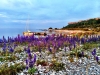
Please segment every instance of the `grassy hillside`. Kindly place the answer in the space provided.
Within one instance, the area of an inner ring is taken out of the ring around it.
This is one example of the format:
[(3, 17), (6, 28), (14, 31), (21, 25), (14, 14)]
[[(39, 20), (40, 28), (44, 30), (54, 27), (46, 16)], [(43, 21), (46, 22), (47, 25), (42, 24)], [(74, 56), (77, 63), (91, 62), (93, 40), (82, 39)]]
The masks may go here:
[(93, 19), (85, 20), (77, 22), (72, 22), (70, 23), (66, 26), (61, 29), (64, 29), (77, 28), (75, 29), (80, 28), (100, 28), (100, 18), (95, 18)]

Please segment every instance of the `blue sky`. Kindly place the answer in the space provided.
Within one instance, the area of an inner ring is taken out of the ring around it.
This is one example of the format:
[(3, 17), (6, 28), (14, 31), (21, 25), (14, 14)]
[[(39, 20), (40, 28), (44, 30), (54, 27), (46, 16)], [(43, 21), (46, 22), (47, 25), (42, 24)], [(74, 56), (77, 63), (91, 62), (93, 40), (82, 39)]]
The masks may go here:
[(67, 22), (72, 22), (80, 20), (84, 20), (86, 19), (100, 17), (100, 0), (0, 0), (0, 28), (25, 28), (26, 24), (29, 24), (29, 27), (32, 28), (36, 29), (41, 28), (39, 29), (52, 27), (55, 28), (55, 27), (62, 28), (64, 26), (65, 26), (69, 23)]

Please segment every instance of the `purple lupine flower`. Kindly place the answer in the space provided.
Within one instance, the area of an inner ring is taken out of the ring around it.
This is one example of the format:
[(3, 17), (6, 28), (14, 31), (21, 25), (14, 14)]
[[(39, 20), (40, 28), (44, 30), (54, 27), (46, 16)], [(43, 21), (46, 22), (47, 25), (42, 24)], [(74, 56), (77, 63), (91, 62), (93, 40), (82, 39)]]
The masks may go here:
[(45, 39), (47, 42), (49, 38), (47, 37)]
[(93, 57), (95, 54), (96, 56), (96, 50), (95, 48), (92, 52)]
[(2, 49), (5, 53), (6, 49), (4, 46)]
[[(26, 64), (29, 65), (30, 68), (32, 68), (36, 61), (36, 54), (34, 54), (34, 58), (33, 59), (31, 58), (32, 59), (26, 60)], [(29, 63), (29, 64), (28, 63)]]
[(30, 53), (30, 48), (28, 46), (27, 53)]
[(8, 49), (10, 49), (10, 46), (8, 44)]
[(36, 61), (36, 54), (34, 54), (33, 62), (35, 63)]
[(13, 53), (14, 51), (15, 50), (11, 48), (13, 47), (10, 47), (9, 52)]
[(58, 47), (62, 46), (61, 45), (60, 43), (62, 42), (58, 42)]
[(52, 51), (50, 47), (49, 46), (48, 49), (51, 53)]
[(29, 61), (29, 67), (32, 68), (34, 64), (34, 62), (33, 61)]
[(98, 56), (96, 56), (96, 60), (98, 63), (99, 60)]
[(26, 64), (27, 66), (28, 64), (28, 59), (25, 60)]
[(14, 50), (17, 46), (17, 44), (14, 44)]
[(57, 45), (56, 47), (57, 51), (59, 48)]
[(10, 39), (8, 35), (8, 42), (10, 42)]
[(3, 41), (4, 40), (0, 39), (0, 43), (3, 43)]
[(32, 57), (31, 53), (28, 53), (28, 57), (30, 61), (32, 58)]
[(6, 43), (4, 41), (4, 47), (6, 47)]
[(28, 70), (28, 66), (26, 66), (27, 71)]
[(69, 44), (69, 50), (72, 50), (72, 48)]
[(5, 43), (5, 37), (3, 35), (3, 40)]
[(27, 52), (26, 46), (25, 48), (24, 46), (24, 51)]
[(76, 44), (74, 42), (74, 48), (76, 48)]
[(67, 47), (64, 47), (65, 53), (67, 49), (65, 48)]
[(84, 56), (84, 52), (82, 50), (82, 56)]
[(6, 43), (4, 41), (4, 45), (2, 49), (5, 53), (6, 50)]
[(81, 38), (81, 43), (84, 44), (85, 43), (85, 39), (83, 38)]

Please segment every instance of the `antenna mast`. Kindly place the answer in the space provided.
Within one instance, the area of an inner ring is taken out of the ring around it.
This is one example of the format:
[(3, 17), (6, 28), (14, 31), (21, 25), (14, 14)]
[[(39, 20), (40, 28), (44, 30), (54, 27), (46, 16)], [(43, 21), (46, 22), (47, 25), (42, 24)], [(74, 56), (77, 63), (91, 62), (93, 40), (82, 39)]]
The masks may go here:
[(28, 31), (29, 31), (29, 16), (28, 14), (28, 18), (26, 22), (26, 26), (25, 30)]

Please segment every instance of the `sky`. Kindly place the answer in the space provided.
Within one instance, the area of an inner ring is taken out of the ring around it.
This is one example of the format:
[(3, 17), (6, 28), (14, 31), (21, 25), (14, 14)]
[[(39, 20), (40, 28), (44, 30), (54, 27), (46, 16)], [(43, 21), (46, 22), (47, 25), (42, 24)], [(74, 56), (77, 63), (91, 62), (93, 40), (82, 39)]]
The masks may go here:
[(0, 0), (0, 28), (25, 28), (27, 24), (30, 27), (28, 28), (39, 29), (43, 29), (51, 27), (54, 28), (62, 28), (64, 26), (68, 25), (68, 22), (73, 22), (81, 20), (83, 20), (87, 19), (100, 17), (100, 0)]

